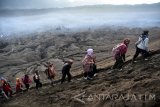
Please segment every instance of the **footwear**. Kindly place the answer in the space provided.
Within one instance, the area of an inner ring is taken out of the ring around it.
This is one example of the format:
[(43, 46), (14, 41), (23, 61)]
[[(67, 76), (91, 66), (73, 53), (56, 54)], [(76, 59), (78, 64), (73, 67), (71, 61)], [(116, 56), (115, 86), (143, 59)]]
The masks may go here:
[(138, 61), (133, 61), (135, 63)]
[(110, 73), (109, 74), (113, 72), (113, 70), (111, 70), (106, 73)]
[(85, 80), (87, 80), (87, 77), (84, 77)]
[(146, 61), (148, 61), (148, 58), (143, 59)]
[(87, 76), (87, 80), (92, 80), (94, 78), (88, 77)]
[(122, 68), (117, 71), (122, 71), (123, 69)]
[(94, 77), (98, 75), (96, 74), (94, 74)]

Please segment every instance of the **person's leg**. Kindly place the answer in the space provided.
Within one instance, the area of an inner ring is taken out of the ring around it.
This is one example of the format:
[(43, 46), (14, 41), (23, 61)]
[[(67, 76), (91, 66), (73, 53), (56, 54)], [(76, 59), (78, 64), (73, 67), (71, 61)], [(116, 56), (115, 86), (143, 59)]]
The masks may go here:
[(10, 96), (11, 98), (13, 94), (13, 93), (11, 89), (9, 90)]
[(116, 58), (116, 60), (112, 68), (112, 69), (116, 69), (118, 65), (118, 58)]
[(8, 97), (8, 91), (4, 90), (5, 95)]
[(49, 78), (51, 85), (53, 85), (53, 79), (50, 75), (48, 78)]
[(117, 61), (117, 67), (118, 69), (122, 69), (123, 65), (124, 65), (124, 61), (122, 56), (120, 56)]
[(2, 90), (1, 91), (2, 96), (6, 99), (9, 99), (5, 92)]
[(71, 75), (69, 71), (67, 74), (68, 78), (68, 82), (72, 81), (71, 80)]
[(96, 64), (93, 64), (93, 70), (94, 74), (97, 73), (97, 68)]
[(29, 89), (29, 84), (25, 84), (26, 88), (26, 91), (30, 90)]
[(133, 61), (136, 59), (141, 52), (141, 48), (140, 50), (137, 46), (136, 49), (136, 51), (133, 58)]
[(142, 50), (142, 54), (144, 58), (144, 59), (148, 57), (149, 57), (149, 52), (145, 50)]
[(87, 76), (87, 72), (85, 70), (84, 74), (84, 78), (88, 77)]
[(92, 79), (93, 75), (94, 75), (93, 72), (94, 71), (90, 71), (89, 73), (88, 71), (88, 79)]
[(42, 83), (40, 81), (39, 83), (39, 87), (41, 88), (42, 87)]
[(37, 81), (36, 83), (36, 89), (40, 88), (39, 87), (39, 83)]
[(65, 71), (62, 75), (61, 84), (65, 81), (66, 74)]

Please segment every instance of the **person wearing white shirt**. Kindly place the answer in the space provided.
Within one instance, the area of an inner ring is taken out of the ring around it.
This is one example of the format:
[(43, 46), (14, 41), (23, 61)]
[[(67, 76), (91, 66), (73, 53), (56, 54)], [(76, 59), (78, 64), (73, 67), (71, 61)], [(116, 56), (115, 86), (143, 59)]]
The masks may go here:
[(142, 35), (140, 36), (139, 37), (138, 41), (135, 43), (136, 47), (136, 51), (134, 57), (133, 56), (133, 61), (135, 61), (135, 60), (138, 56), (141, 52), (141, 55), (145, 58), (143, 59), (148, 60), (147, 57), (149, 57), (148, 46), (149, 39), (148, 36), (149, 31), (143, 31)]

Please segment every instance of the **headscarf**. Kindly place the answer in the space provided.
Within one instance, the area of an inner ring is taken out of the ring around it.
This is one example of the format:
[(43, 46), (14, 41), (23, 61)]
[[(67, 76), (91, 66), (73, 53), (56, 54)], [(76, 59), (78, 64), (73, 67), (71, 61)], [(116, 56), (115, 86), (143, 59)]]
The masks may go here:
[(93, 49), (89, 48), (88, 50), (87, 48), (87, 55), (92, 56), (93, 54)]

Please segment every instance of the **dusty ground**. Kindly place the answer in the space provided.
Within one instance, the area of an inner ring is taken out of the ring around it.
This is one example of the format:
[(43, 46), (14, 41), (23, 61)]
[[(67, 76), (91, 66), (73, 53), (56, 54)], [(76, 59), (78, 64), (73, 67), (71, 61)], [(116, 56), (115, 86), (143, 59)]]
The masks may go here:
[(25, 37), (15, 37), (5, 40), (5, 41), (1, 39), (0, 50), (0, 75), (5, 77), (14, 83), (16, 77), (20, 77), (26, 73), (31, 74), (37, 69), (42, 73), (43, 80), (47, 79), (46, 78), (43, 72), (46, 68), (45, 66), (47, 62), (51, 62), (54, 64), (57, 71), (57, 79), (59, 79), (61, 75), (61, 69), (63, 65), (63, 61), (68, 58), (74, 58), (74, 63), (72, 69), (72, 74), (75, 75), (81, 73), (81, 61), (85, 55), (86, 51), (89, 47), (93, 48), (95, 53), (97, 57), (97, 62), (98, 68), (105, 67), (108, 63), (113, 62), (111, 55), (111, 51), (114, 45), (122, 41), (126, 37), (130, 38), (131, 42), (128, 53), (127, 52), (128, 57), (132, 57), (133, 52), (135, 51), (134, 44), (138, 37), (143, 31), (144, 29), (148, 29), (150, 32), (150, 49), (155, 49), (159, 48), (160, 44), (159, 40), (160, 36), (160, 28), (156, 27), (150, 28), (133, 28), (117, 27), (113, 28), (107, 27), (101, 27), (103, 28), (91, 29), (87, 29), (86, 31), (76, 32), (71, 32), (55, 33), (52, 31), (41, 32), (28, 35), (22, 35)]
[(98, 74), (92, 81), (84, 80), (81, 78), (76, 78), (70, 83), (59, 84), (57, 83), (54, 87), (48, 86), (44, 86), (38, 93), (37, 91), (33, 89), (28, 92), (22, 93), (24, 94), (19, 94), (17, 95), (8, 102), (7, 103), (1, 106), (8, 107), (54, 107), (109, 107), (159, 107), (160, 103), (160, 84), (159, 86), (160, 79), (159, 81), (160, 75), (160, 50), (159, 53), (151, 57), (149, 61), (145, 61), (141, 59), (136, 63), (131, 63), (131, 62), (127, 64), (122, 72), (116, 71), (111, 72), (113, 73), (107, 73), (111, 70), (106, 68), (106, 69), (101, 70), (100, 69)]

